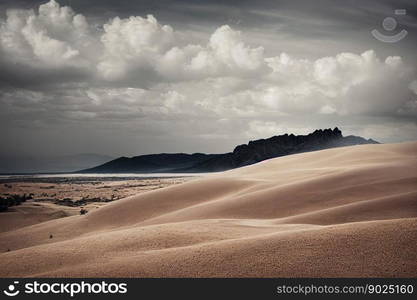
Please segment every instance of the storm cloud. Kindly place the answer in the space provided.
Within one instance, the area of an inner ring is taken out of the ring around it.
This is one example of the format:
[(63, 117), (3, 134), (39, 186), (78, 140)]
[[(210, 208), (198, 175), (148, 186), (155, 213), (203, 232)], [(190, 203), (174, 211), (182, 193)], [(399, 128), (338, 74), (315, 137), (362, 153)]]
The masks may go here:
[[(91, 152), (114, 155), (134, 155), (145, 153), (185, 151), (219, 152), (230, 151), (235, 144), (286, 132), (306, 133), (317, 128), (340, 126), (345, 134), (355, 134), (387, 143), (417, 139), (416, 6), (412, 1), (320, 1), (313, 7), (306, 1), (242, 2), (227, 5), (213, 2), (162, 1), (157, 3), (142, 1), (88, 1), (59, 1), (40, 2), (20, 1), (3, 1), (0, 31), (0, 123), (4, 145), (0, 154), (56, 153), (61, 154)], [(394, 44), (385, 44), (373, 38), (369, 32), (396, 8), (406, 8), (408, 13), (398, 23), (410, 33), (404, 40)]]

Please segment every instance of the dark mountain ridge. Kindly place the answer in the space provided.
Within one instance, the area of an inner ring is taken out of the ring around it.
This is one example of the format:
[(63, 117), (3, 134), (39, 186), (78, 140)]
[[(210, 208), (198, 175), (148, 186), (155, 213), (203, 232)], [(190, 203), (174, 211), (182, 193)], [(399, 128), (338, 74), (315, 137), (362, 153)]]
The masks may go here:
[(185, 169), (190, 168), (194, 165), (211, 158), (219, 156), (215, 154), (208, 154), (196, 153), (192, 154), (178, 153), (163, 153), (159, 154), (153, 154), (137, 156), (129, 158), (127, 157), (121, 157), (96, 167), (80, 171), (80, 173), (153, 173), (174, 172), (178, 169)]
[(341, 131), (337, 127), (333, 129), (319, 129), (307, 135), (301, 135), (287, 134), (276, 136), (270, 138), (251, 141), (247, 144), (243, 144), (236, 147), (233, 152), (221, 154), (209, 154), (197, 153), (191, 154), (179, 153), (169, 154), (165, 153), (159, 154), (143, 155), (130, 158), (125, 157), (121, 157), (96, 167), (80, 171), (82, 173), (134, 173), (179, 172), (212, 172), (221, 171), (253, 164), (268, 159), (298, 153), (320, 150), (330, 148), (362, 144), (376, 144), (377, 142), (371, 139), (366, 139), (356, 136), (343, 136)]

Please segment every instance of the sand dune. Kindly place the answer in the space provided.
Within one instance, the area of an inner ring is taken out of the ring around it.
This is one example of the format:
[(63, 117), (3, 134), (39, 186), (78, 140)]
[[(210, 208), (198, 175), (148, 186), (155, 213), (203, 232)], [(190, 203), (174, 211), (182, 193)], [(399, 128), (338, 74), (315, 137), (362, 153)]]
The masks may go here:
[(202, 277), (298, 277), (303, 276), (326, 277), (349, 276), (402, 277), (417, 276), (417, 142), (397, 144), (353, 146), (300, 154), (268, 160), (254, 165), (208, 176), (204, 178), (122, 199), (108, 204), (83, 216), (71, 216), (0, 233), (0, 277), (25, 276), (57, 276)]
[(31, 225), (52, 220), (69, 216), (79, 214), (79, 209), (73, 207), (69, 207), (61, 206), (50, 203), (31, 203), (27, 202), (22, 205), (13, 207), (9, 212), (1, 214), (0, 219), (0, 232), (4, 232)]

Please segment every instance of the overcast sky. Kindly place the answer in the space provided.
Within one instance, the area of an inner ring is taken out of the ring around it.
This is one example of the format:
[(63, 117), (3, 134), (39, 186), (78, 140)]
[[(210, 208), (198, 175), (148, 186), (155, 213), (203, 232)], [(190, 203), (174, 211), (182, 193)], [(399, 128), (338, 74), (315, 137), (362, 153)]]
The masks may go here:
[[(55, 1), (1, 0), (0, 5), (0, 156), (19, 155), (97, 153), (115, 156), (165, 152), (208, 152), (215, 153), (231, 151), (236, 144), (285, 133), (306, 134), (317, 128), (340, 127), (345, 135), (352, 134), (387, 142), (417, 140), (417, 4), (416, 0), (402, 1), (306, 1), (222, 1), (195, 1), (59, 0)], [(406, 29), (409, 35), (395, 43), (383, 43), (371, 35), (373, 28), (390, 37)], [(393, 17), (398, 23), (394, 30), (386, 31), (381, 24), (386, 17)], [(394, 9), (406, 9), (406, 15), (394, 15)]]

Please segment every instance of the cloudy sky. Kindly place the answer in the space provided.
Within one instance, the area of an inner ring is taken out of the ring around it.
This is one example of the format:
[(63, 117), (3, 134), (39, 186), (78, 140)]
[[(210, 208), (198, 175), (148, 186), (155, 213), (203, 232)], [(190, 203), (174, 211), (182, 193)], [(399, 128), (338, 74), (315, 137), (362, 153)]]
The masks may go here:
[[(345, 134), (355, 134), (385, 142), (397, 142), (417, 139), (417, 4), (416, 0), (326, 1), (226, 1), (204, 1), (50, 0), (1, 0), (0, 5), (0, 155), (21, 155), (97, 153), (115, 156), (165, 152), (230, 152), (235, 145), (253, 139), (286, 133), (304, 134), (317, 128), (340, 127)], [(409, 35), (395, 43), (384, 43), (374, 38), (370, 32), (377, 28), (382, 34), (393, 35), (405, 29)], [(394, 17), (398, 24), (393, 31), (384, 30), (382, 23), (385, 17)], [(406, 9), (406, 15), (394, 15), (394, 9)]]

